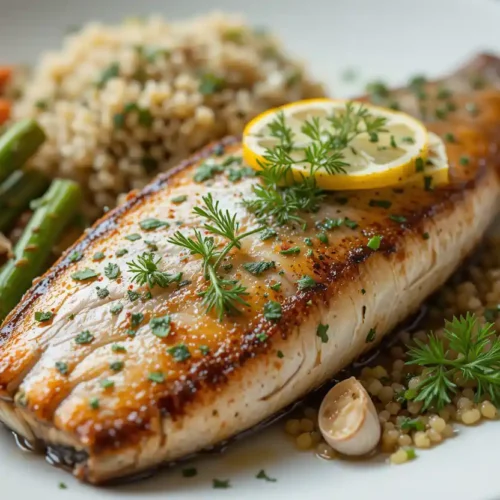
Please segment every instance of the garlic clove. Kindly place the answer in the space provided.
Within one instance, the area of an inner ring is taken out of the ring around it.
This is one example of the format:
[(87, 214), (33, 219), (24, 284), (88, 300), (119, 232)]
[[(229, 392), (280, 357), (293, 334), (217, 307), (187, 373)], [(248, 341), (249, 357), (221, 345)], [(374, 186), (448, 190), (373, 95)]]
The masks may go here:
[(319, 428), (326, 442), (337, 451), (346, 455), (357, 456), (367, 454), (375, 448), (381, 438), (381, 428), (376, 409), (370, 397), (365, 389), (354, 376), (335, 385), (327, 394), (323, 400), (319, 412)]

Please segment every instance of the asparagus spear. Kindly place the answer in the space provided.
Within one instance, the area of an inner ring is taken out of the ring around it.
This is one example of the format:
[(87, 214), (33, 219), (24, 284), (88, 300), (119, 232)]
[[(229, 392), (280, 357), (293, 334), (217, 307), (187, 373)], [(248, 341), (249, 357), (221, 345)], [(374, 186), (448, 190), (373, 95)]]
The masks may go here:
[(35, 120), (30, 119), (26, 119), (16, 123), (6, 130), (4, 134), (0, 136), (0, 182), (3, 182), (13, 172), (17, 169), (22, 167), (27, 161), (38, 149), (44, 141), (46, 137), (44, 132)]
[(31, 200), (38, 198), (45, 192), (49, 184), (48, 180), (44, 175), (37, 171), (19, 171), (14, 172), (4, 183), (0, 185), (0, 232), (8, 231), (13, 226), (15, 221), (23, 211), (27, 209)]
[(74, 181), (55, 179), (43, 197), (16, 246), (14, 250), (15, 257), (6, 263), (0, 272), (0, 320), (4, 319), (31, 285), (33, 279), (45, 271), (48, 258), (52, 247), (62, 233), (68, 223), (74, 216), (79, 206), (82, 195), (79, 187)]

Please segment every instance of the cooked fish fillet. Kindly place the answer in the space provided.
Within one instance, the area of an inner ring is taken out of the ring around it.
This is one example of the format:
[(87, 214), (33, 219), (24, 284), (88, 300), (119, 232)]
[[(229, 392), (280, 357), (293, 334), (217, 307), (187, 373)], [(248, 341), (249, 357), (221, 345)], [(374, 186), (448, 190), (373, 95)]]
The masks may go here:
[[(191, 212), (208, 192), (238, 218), (243, 231), (259, 224), (240, 202), (252, 195), (253, 176), (229, 181), (227, 169), (204, 182), (194, 182), (195, 171), (206, 162), (223, 163), (227, 157), (241, 155), (241, 143), (232, 137), (199, 153), (102, 218), (27, 294), (3, 324), (0, 334), (0, 420), (28, 440), (41, 440), (62, 456), (79, 478), (96, 483), (131, 474), (209, 447), (257, 424), (313, 390), (374, 345), (420, 305), (447, 278), (479, 240), (496, 213), (500, 191), (498, 142), (500, 137), (500, 60), (483, 55), (453, 77), (425, 86), (426, 98), (411, 90), (396, 91), (389, 97), (411, 113), (425, 112), (430, 130), (446, 137), (453, 181), (443, 188), (426, 191), (421, 187), (329, 194), (318, 213), (306, 215), (307, 227), (277, 227), (278, 237), (261, 241), (258, 233), (247, 238), (229, 255), (225, 276), (240, 280), (248, 289), (248, 305), (241, 313), (219, 321), (214, 313), (207, 314), (198, 294), (206, 285), (198, 260), (166, 240), (178, 229), (188, 236), (202, 221)], [(126, 264), (156, 245), (162, 271), (182, 272), (182, 284), (153, 288), (151, 298), (144, 296), (145, 288), (133, 284)], [(326, 218), (355, 220), (357, 226), (343, 225), (328, 232), (328, 245), (316, 239), (315, 223)], [(162, 339), (152, 334), (150, 319), (167, 314), (171, 317), (171, 333)], [(284, 313), (278, 321), (265, 320), (262, 307), (269, 300), (280, 302)], [(276, 265), (257, 277), (245, 270), (243, 263), (273, 261)], [(76, 282), (71, 275), (88, 267), (99, 273), (99, 278)], [(145, 230), (139, 223), (154, 217), (171, 225)], [(296, 283), (303, 275), (313, 277), (317, 285), (301, 291)], [(375, 234), (383, 236), (379, 251), (368, 249), (367, 242)], [(191, 356), (172, 356), (171, 347), (183, 344)], [(49, 322), (36, 322), (36, 312), (51, 311), (54, 315)], [(121, 274), (113, 279), (106, 265), (118, 264)], [(317, 335), (318, 324), (328, 325), (327, 340)], [(314, 238), (313, 255), (308, 255), (305, 237)], [(284, 255), (279, 251), (299, 246), (300, 254)], [(165, 380), (151, 380), (151, 374), (161, 372)], [(279, 281), (280, 291), (269, 288)]]

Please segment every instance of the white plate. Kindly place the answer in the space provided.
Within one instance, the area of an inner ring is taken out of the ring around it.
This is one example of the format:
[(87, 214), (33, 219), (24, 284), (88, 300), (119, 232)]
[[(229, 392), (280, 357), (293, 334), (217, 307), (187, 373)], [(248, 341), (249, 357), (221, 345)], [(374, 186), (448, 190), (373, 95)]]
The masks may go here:
[[(290, 49), (309, 61), (311, 70), (328, 84), (337, 95), (345, 95), (358, 90), (345, 84), (339, 76), (346, 68), (358, 69), (364, 80), (379, 76), (394, 84), (402, 83), (411, 74), (424, 72), (435, 76), (449, 70), (480, 50), (500, 51), (499, 23), (500, 7), (484, 0), (258, 0), (181, 1), (149, 0), (81, 1), (59, 0), (0, 0), (0, 61), (24, 62), (33, 61), (41, 50), (57, 47), (60, 37), (68, 26), (92, 19), (117, 20), (127, 15), (161, 12), (173, 17), (187, 16), (216, 8), (245, 12), (253, 23), (270, 26), (280, 34)], [(491, 500), (500, 498), (500, 482), (496, 481), (500, 423), (488, 423), (473, 429), (460, 428), (459, 436), (430, 451), (421, 451), (413, 463), (397, 467), (379, 462), (328, 462), (317, 459), (310, 453), (298, 453), (283, 435), (280, 424), (232, 446), (227, 453), (196, 461), (199, 476), (189, 479), (182, 478), (180, 469), (166, 470), (152, 479), (115, 488), (100, 489), (80, 484), (69, 475), (46, 464), (42, 457), (20, 452), (6, 430), (0, 429), (0, 499), (31, 500), (39, 498), (59, 498), (67, 500), (100, 499), (187, 499), (191, 500), (276, 498), (297, 499), (311, 498), (352, 499), (418, 499)], [(230, 479), (232, 487), (226, 490), (211, 489), (212, 478)], [(279, 480), (275, 484), (254, 479), (260, 468)], [(69, 488), (61, 491), (57, 485), (63, 480)]]

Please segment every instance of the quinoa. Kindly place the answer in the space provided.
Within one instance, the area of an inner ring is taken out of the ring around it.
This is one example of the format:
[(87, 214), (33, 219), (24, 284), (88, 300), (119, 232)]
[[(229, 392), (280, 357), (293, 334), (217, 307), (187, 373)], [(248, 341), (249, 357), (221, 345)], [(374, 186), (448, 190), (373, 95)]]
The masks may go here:
[[(398, 333), (394, 344), (383, 351), (370, 365), (365, 367), (356, 375), (371, 397), (377, 410), (382, 429), (382, 435), (378, 451), (387, 454), (390, 464), (406, 463), (416, 457), (415, 450), (431, 448), (456, 435), (456, 424), (474, 425), (483, 420), (497, 419), (498, 411), (486, 393), (477, 401), (474, 385), (464, 380), (455, 379), (458, 389), (451, 403), (441, 409), (431, 408), (422, 412), (422, 403), (405, 399), (405, 394), (418, 386), (423, 369), (420, 365), (406, 365), (408, 348), (417, 338), (422, 342), (428, 342), (428, 331), (432, 329), (438, 337), (442, 337), (444, 320), (450, 320), (470, 312), (476, 315), (480, 323), (490, 322), (494, 324), (497, 335), (500, 330), (500, 237), (490, 237), (467, 265), (462, 268), (429, 301), (429, 310), (418, 331), (412, 333), (405, 331)], [(300, 450), (314, 450), (319, 457), (333, 459), (339, 456), (323, 439), (319, 433), (316, 403), (302, 409), (285, 423), (285, 431), (294, 438), (296, 447)]]
[(168, 169), (207, 143), (228, 134), (239, 134), (250, 118), (270, 108), (300, 99), (323, 96), (323, 87), (306, 76), (302, 65), (284, 53), (276, 39), (270, 33), (248, 27), (240, 17), (212, 14), (187, 21), (167, 22), (158, 17), (141, 20), (130, 20), (115, 26), (92, 23), (65, 39), (62, 50), (44, 56), (14, 109), (14, 118), (35, 117), (46, 131), (48, 139), (32, 162), (32, 166), (51, 175), (75, 179), (87, 188), (87, 211), (94, 216), (116, 203), (117, 195), (142, 187), (157, 173)]

